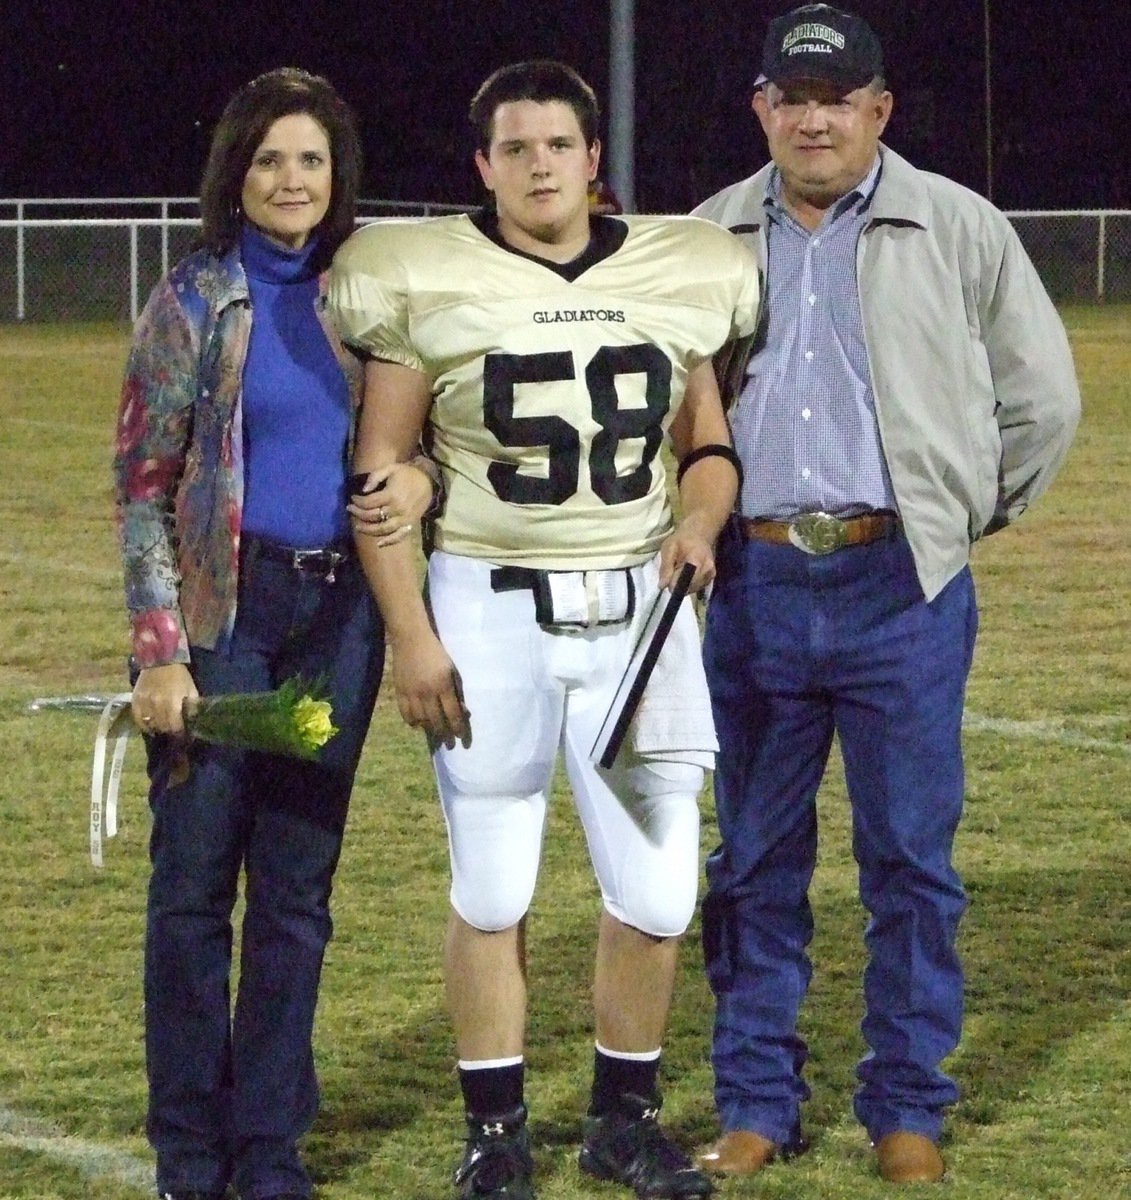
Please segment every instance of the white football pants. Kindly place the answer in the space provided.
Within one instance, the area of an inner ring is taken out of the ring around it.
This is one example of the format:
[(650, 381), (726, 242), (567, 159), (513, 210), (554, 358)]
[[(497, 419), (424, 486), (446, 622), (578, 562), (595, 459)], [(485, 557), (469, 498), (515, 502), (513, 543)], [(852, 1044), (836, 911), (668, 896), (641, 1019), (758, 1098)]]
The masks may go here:
[[(682, 934), (694, 913), (699, 869), (699, 795), (705, 774), (697, 765), (641, 761), (626, 744), (611, 771), (592, 764), (589, 756), (657, 586), (658, 566), (654, 560), (632, 570), (637, 609), (630, 624), (549, 633), (535, 622), (533, 594), (527, 590), (493, 592), (489, 562), (436, 551), (429, 560), (428, 590), (438, 633), (461, 676), (472, 729), (471, 747), (438, 748), (433, 759), (449, 840), (452, 873), (451, 904), (470, 926), (497, 931), (518, 923), (530, 905), (536, 883), (551, 780), (560, 746), (605, 908), (621, 922), (659, 938)], [(678, 619), (695, 623), (691, 607), (686, 604)]]

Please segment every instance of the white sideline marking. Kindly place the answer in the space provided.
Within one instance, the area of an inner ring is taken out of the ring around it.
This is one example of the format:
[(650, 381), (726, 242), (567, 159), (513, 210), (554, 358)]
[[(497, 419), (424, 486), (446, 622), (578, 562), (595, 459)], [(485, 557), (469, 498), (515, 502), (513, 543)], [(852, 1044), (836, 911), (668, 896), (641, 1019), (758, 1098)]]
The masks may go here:
[(992, 717), (982, 714), (967, 712), (963, 719), (963, 727), (978, 732), (990, 732), (1006, 737), (1044, 741), (1080, 748), (1105, 750), (1131, 755), (1131, 741), (1098, 738), (1075, 732), (1067, 726), (1074, 724), (1097, 727), (1112, 726), (1131, 723), (1131, 717), (1108, 715), (1081, 716), (1070, 718), (1049, 718), (1024, 721)]
[(0, 1144), (40, 1154), (77, 1169), (86, 1179), (108, 1178), (151, 1195), (155, 1188), (155, 1173), (153, 1165), (134, 1156), (111, 1147), (69, 1136), (47, 1122), (23, 1116), (0, 1105)]

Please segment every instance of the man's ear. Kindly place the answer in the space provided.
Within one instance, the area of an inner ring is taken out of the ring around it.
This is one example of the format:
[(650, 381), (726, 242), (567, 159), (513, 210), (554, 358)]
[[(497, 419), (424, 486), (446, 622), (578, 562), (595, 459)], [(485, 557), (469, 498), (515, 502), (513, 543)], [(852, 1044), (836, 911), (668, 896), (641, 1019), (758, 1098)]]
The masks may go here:
[(891, 91), (883, 91), (874, 100), (876, 117), (878, 128), (878, 135), (882, 135), (892, 113), (894, 101)]
[(476, 149), (474, 159), (477, 168), (481, 178), (485, 186), (489, 191), (493, 191), (492, 178), (493, 180), (493, 171), (490, 163), (488, 159), (483, 153), (481, 149)]

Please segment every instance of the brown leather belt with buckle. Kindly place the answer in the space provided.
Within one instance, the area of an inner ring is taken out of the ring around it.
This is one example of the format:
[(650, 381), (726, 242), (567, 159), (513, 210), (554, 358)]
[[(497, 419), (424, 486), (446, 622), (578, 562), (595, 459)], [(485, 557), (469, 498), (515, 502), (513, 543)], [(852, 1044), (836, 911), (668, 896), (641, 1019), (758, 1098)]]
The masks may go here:
[(819, 555), (827, 554), (847, 546), (863, 545), (895, 534), (902, 527), (898, 516), (893, 513), (879, 512), (846, 518), (839, 518), (825, 512), (804, 513), (788, 521), (779, 521), (739, 517), (739, 525), (744, 538), (779, 545), (792, 545), (810, 554)]

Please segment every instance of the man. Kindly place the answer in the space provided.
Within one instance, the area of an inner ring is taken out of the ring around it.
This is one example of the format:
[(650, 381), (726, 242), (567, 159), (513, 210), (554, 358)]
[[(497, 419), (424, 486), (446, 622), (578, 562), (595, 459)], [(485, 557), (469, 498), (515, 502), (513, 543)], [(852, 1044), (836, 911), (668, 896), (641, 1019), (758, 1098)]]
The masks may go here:
[[(330, 302), (346, 340), (370, 357), (355, 467), (364, 472), (409, 456), (423, 430), (443, 471), (448, 499), (435, 524), (425, 608), (408, 548), (359, 543), (360, 554), (385, 617), (402, 717), (428, 732), (449, 836), (453, 878), (444, 967), (468, 1122), (467, 1150), (455, 1178), (462, 1197), (533, 1197), (524, 1097), (525, 924), (535, 883), (551, 775), (560, 745), (602, 894), (595, 970), (596, 1046), (594, 1081), (579, 1163), (583, 1172), (629, 1185), (642, 1197), (701, 1197), (712, 1187), (657, 1125), (659, 1055), (674, 978), (678, 940), (693, 914), (698, 870), (698, 792), (715, 743), (693, 612), (685, 603), (656, 671), (670, 681), (654, 710), (674, 710), (671, 735), (637, 724), (634, 743), (610, 771), (596, 768), (589, 756), (652, 598), (690, 563), (696, 590), (714, 578), (713, 542), (734, 504), (737, 470), (710, 358), (726, 340), (753, 332), (758, 300), (756, 264), (739, 241), (710, 223), (687, 218), (590, 217), (587, 194), (599, 162), (597, 99), (575, 72), (556, 62), (532, 62), (504, 68), (486, 80), (471, 104), (477, 166), (495, 206), (476, 215), (370, 227), (351, 238), (336, 261)], [(680, 459), (681, 521), (673, 529), (659, 449), (666, 430)]]
[(815, 797), (836, 732), (844, 759), (862, 901), (867, 909), (864, 1036), (870, 1049), (859, 1066), (855, 1111), (875, 1146), (880, 1174), (890, 1181), (939, 1180), (945, 1167), (937, 1147), (944, 1110), (958, 1094), (939, 1064), (959, 1041), (964, 985), (954, 939), (966, 898), (951, 859), (963, 797), (961, 717), (978, 616), (968, 562), (971, 542), (1014, 521), (1046, 489), (1067, 451), (1080, 409), (1065, 331), (1007, 219), (987, 202), (952, 182), (916, 169), (879, 142), (892, 108), (876, 35), (860, 17), (823, 5), (806, 5), (770, 22), (754, 104), (773, 163), (706, 201), (696, 212), (751, 238), (766, 276), (766, 310), (729, 415), (745, 478), (735, 521), (719, 545), (719, 577), (708, 614), (704, 653), (721, 747), (714, 785), (722, 845), (710, 856), (703, 922), (708, 973), (716, 998), (713, 1062), (723, 1136), (699, 1161), (710, 1171), (741, 1176), (801, 1149), (800, 1106), (809, 1094), (801, 1073), (808, 1052), (795, 1025), (812, 970), (806, 951), (813, 930), (808, 895), (817, 844)]

